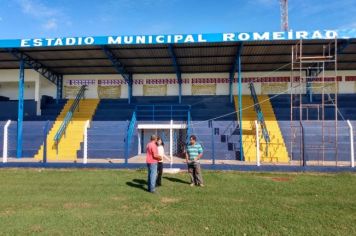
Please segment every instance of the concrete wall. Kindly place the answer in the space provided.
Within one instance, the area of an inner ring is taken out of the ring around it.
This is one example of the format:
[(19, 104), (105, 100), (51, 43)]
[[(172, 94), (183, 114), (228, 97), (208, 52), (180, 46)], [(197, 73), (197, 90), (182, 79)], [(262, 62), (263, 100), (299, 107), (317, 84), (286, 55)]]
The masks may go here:
[[(41, 76), (36, 72), (32, 70), (25, 70), (25, 99), (38, 99), (43, 95), (56, 96), (56, 86)], [(16, 100), (18, 95), (18, 82), (19, 70), (0, 70), (0, 96), (6, 96), (13, 100)], [(98, 80), (123, 80), (122, 76), (114, 74), (112, 75), (64, 75), (64, 86), (70, 81), (94, 80), (96, 82), (88, 86), (88, 90), (86, 94), (87, 98), (98, 98)], [(175, 74), (139, 74), (132, 76), (135, 82), (133, 88), (133, 96), (144, 96), (144, 85), (149, 80), (155, 79), (162, 81), (166, 81), (166, 79), (176, 80)], [(189, 82), (182, 85), (182, 95), (192, 95), (192, 79), (207, 78), (223, 78), (227, 79), (230, 75), (227, 73), (202, 73), (198, 74), (182, 74), (182, 79)], [(339, 93), (356, 93), (356, 81), (346, 82), (345, 80), (345, 76), (356, 76), (356, 71), (339, 71), (337, 75), (342, 76), (343, 81), (339, 83), (338, 89)], [(246, 72), (241, 74), (243, 78), (260, 77), (289, 77), (291, 72)], [(216, 88), (215, 95), (225, 95), (229, 94), (229, 83), (217, 83)], [(166, 96), (178, 96), (178, 84), (167, 84)], [(263, 88), (266, 89), (270, 84), (272, 88), (277, 83), (255, 83), (256, 92), (259, 94), (264, 93)], [(121, 98), (127, 98), (128, 96), (127, 85), (123, 83), (121, 86)], [(243, 83), (243, 94), (249, 94), (248, 83)], [(285, 88), (286, 93), (290, 87), (290, 83), (281, 83), (281, 87)], [(237, 95), (237, 83), (233, 83), (233, 93)], [(326, 72), (325, 76), (331, 76), (332, 72)], [(305, 87), (301, 90), (305, 92)]]

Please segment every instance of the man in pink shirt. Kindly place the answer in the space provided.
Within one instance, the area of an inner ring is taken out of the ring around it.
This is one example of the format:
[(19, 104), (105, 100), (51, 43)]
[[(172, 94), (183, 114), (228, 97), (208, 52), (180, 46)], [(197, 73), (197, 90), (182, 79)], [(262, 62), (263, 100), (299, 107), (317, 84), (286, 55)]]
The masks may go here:
[(157, 141), (157, 137), (156, 135), (152, 135), (151, 137), (151, 141), (147, 144), (146, 149), (146, 161), (148, 169), (148, 178), (147, 182), (148, 186), (148, 191), (152, 193), (155, 193), (155, 189), (157, 174), (157, 162), (163, 158), (158, 155), (158, 150), (156, 142)]

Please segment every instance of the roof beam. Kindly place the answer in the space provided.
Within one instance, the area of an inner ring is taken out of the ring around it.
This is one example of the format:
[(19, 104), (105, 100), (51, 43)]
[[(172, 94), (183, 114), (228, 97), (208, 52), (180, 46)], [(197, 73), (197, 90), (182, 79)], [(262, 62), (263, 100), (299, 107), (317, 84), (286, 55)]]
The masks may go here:
[(24, 63), (34, 70), (36, 71), (51, 82), (53, 83), (57, 86), (59, 80), (61, 80), (62, 76), (62, 75), (53, 71), (49, 68), (48, 68), (41, 63), (24, 53), (17, 49), (7, 49), (9, 53), (19, 60), (24, 60)]
[(179, 66), (177, 58), (175, 53), (174, 48), (172, 44), (171, 43), (168, 47), (170, 56), (171, 56), (173, 63), (173, 64), (177, 78), (178, 83), (179, 87), (179, 103), (181, 103), (182, 89), (182, 79), (180, 66)]
[(129, 85), (132, 84), (132, 77), (130, 73), (128, 72), (124, 66), (113, 53), (108, 47), (104, 46), (101, 47), (101, 48), (109, 60), (111, 61), (112, 65), (115, 69), (124, 79)]
[[(338, 58), (337, 58), (351, 43), (351, 39), (347, 39), (343, 41), (342, 41), (340, 46), (337, 45), (336, 47), (337, 47), (336, 52), (336, 60), (338, 60)], [(325, 69), (327, 69), (332, 63), (328, 62), (330, 63), (325, 63)], [(322, 71), (323, 70), (319, 70), (318, 72), (317, 70), (317, 75), (321, 73)], [(337, 61), (337, 63), (342, 63), (339, 61)], [(335, 49), (335, 48), (333, 49), (334, 51)], [(337, 42), (335, 43), (337, 44)], [(350, 63), (352, 63), (351, 61)]]
[[(234, 75), (238, 67), (239, 61), (241, 58), (243, 46), (242, 42), (239, 46), (238, 44), (237, 50), (235, 55), (234, 60), (229, 72)], [(259, 63), (255, 63), (253, 64), (257, 64)], [(239, 63), (242, 64), (242, 62)]]
[(177, 60), (177, 58), (172, 44), (170, 44), (169, 47), (169, 52), (171, 57), (173, 61), (173, 65), (177, 76), (178, 82), (180, 81), (181, 83), (181, 70)]

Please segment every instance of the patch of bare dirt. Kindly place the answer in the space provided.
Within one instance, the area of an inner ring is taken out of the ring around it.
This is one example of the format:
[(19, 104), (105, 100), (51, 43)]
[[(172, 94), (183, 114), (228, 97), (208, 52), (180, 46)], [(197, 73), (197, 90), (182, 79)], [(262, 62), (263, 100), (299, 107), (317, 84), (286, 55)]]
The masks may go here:
[(171, 203), (175, 203), (180, 201), (180, 199), (176, 198), (172, 198), (165, 197), (161, 198), (161, 200), (162, 203), (167, 203), (167, 204)]

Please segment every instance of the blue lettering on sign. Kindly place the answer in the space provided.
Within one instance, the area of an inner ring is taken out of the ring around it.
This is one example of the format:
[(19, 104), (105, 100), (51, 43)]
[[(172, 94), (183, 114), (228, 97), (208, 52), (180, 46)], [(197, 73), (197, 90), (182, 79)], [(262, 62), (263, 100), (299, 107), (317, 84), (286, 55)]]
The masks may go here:
[(78, 37), (39, 38), (29, 39), (0, 40), (0, 48), (38, 47), (50, 47), (69, 46), (92, 45), (112, 45), (157, 44), (179, 44), (183, 43), (226, 42), (259, 41), (270, 40), (268, 41), (278, 40), (321, 39), (348, 38), (356, 38), (356, 30), (352, 29), (353, 30), (326, 30), (304, 31), (258, 32), (239, 32), (208, 34), (181, 34), (159, 35), (124, 35), (120, 36)]

